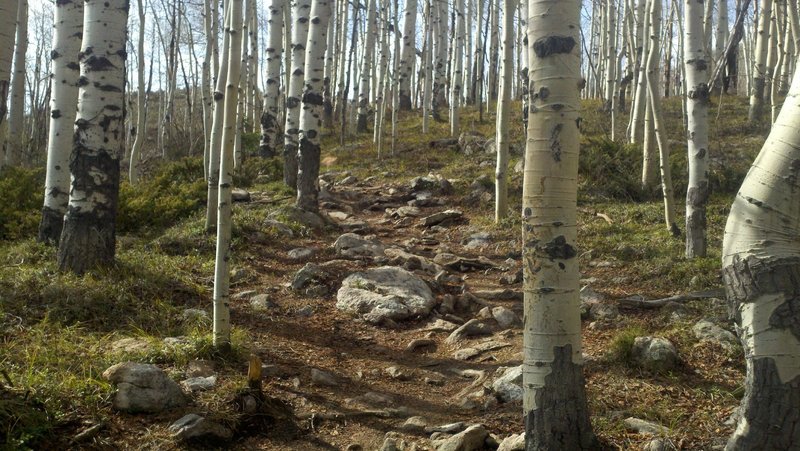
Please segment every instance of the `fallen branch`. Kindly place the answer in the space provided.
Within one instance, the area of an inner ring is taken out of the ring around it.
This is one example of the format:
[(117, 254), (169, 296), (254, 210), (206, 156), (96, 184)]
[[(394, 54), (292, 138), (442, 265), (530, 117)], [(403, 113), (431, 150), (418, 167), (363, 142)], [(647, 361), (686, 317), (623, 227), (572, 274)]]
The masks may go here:
[(672, 296), (665, 298), (652, 300), (648, 300), (639, 295), (629, 297), (615, 300), (620, 304), (629, 307), (650, 309), (651, 308), (658, 308), (672, 302), (678, 303), (710, 298), (720, 298), (725, 296), (725, 290), (720, 288), (718, 289), (707, 290)]

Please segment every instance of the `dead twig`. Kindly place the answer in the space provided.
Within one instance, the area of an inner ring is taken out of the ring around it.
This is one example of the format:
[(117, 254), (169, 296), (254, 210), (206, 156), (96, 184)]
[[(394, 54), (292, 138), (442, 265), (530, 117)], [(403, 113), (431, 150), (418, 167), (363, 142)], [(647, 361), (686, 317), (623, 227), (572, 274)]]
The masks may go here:
[(720, 298), (726, 296), (723, 288), (707, 290), (672, 296), (665, 298), (650, 300), (645, 299), (643, 296), (637, 295), (616, 300), (616, 302), (624, 306), (638, 308), (643, 308), (647, 309), (658, 308), (672, 302), (678, 303), (710, 298)]

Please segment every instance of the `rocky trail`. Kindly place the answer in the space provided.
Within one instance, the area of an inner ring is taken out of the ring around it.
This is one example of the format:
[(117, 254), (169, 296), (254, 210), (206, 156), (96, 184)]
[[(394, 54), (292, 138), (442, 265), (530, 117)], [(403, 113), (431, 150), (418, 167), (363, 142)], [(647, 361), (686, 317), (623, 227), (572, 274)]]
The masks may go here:
[[(209, 361), (194, 361), (170, 371), (194, 400), (158, 406), (179, 408), (152, 416), (133, 416), (147, 425), (147, 440), (171, 447), (181, 443), (192, 448), (228, 442), (234, 449), (461, 450), (522, 450), (521, 383), (522, 345), (522, 277), (517, 236), (481, 232), (468, 211), (484, 197), (492, 198), (484, 182), (475, 180), (466, 196), (456, 196), (449, 180), (431, 175), (396, 184), (380, 184), (375, 176), (360, 181), (350, 174), (329, 172), (321, 175), (320, 215), (289, 209), (288, 218), (270, 217), (263, 222), (281, 238), (274, 240), (253, 234), (232, 278), (232, 322), (246, 333), (249, 351), (260, 358), (263, 394), (278, 401), (281, 421), (240, 424), (235, 428), (214, 417), (208, 402), (227, 380), (248, 370), (219, 366)], [(587, 384), (596, 428), (607, 449), (715, 449), (725, 442), (736, 400), (726, 398), (716, 404), (703, 393), (688, 388), (698, 384), (739, 383), (741, 368), (731, 368), (736, 352), (719, 352), (739, 347), (736, 338), (712, 319), (701, 319), (709, 304), (721, 311), (721, 300), (702, 295), (645, 309), (630, 300), (619, 302), (603, 293), (603, 280), (616, 274), (614, 262), (591, 261), (584, 266), (582, 297)], [(635, 368), (609, 369), (621, 365), (608, 359), (609, 345), (616, 332), (631, 320), (656, 324), (666, 319), (696, 323), (689, 349), (675, 349), (682, 339), (649, 336), (635, 337), (631, 352)], [(239, 198), (242, 209), (262, 209), (270, 200), (262, 193), (244, 193)], [(135, 377), (136, 368), (109, 371), (105, 376), (118, 385), (115, 406), (123, 389), (121, 382)], [(673, 417), (655, 414), (661, 421), (644, 420), (654, 399), (670, 406)], [(123, 414), (112, 428), (131, 430), (130, 418)], [(169, 392), (179, 387), (163, 381), (155, 384)], [(138, 434), (124, 434), (133, 446)], [(592, 220), (593, 213), (583, 212), (582, 220)], [(303, 224), (299, 233), (290, 224)]]

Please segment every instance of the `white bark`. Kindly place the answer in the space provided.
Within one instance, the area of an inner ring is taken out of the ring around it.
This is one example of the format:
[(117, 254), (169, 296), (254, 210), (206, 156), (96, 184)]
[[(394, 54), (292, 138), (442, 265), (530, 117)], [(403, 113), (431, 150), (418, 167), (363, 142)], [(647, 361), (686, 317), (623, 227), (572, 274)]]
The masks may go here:
[[(417, 0), (405, 0), (405, 9), (399, 67), (398, 84), (400, 107), (403, 110), (411, 110), (411, 81), (412, 75), (415, 69), (416, 55), (416, 47), (415, 43), (416, 29), (417, 5)], [(458, 13), (463, 14), (463, 9)]]
[(365, 35), (365, 41), (360, 74), (360, 85), (358, 91), (358, 107), (357, 132), (367, 132), (367, 116), (369, 108), (370, 81), (371, 73), (371, 65), (373, 60), (377, 25), (376, 20), (376, 13), (375, 0), (367, 0), (367, 19), (366, 23), (367, 29)]
[(284, 22), (283, 23), (285, 0), (270, 0), (268, 11), (269, 36), (266, 51), (267, 70), (266, 75), (266, 87), (263, 97), (263, 106), (260, 121), (262, 134), (259, 149), (260, 157), (273, 157), (283, 144), (279, 119), (280, 113), (281, 82), (280, 78), (283, 47), (282, 43)]
[[(644, 124), (647, 99), (646, 68), (644, 61), (648, 51), (649, 40), (647, 36), (649, 25), (649, 18), (645, 11), (648, 0), (638, 0), (636, 8), (636, 37), (637, 59), (638, 63), (637, 68), (637, 74), (635, 86), (635, 94), (633, 102), (633, 107), (631, 111), (631, 118), (629, 140), (631, 144), (641, 144), (644, 137)], [(649, 168), (645, 168), (643, 172), (650, 172)]]
[[(211, 83), (211, 76), (213, 52), (212, 33), (212, 27), (217, 26), (212, 21), (212, 0), (204, 0), (204, 31), (208, 41), (205, 48), (204, 60), (202, 65), (201, 84), (203, 111), (204, 145), (203, 162), (204, 160), (204, 178), (207, 182), (209, 171), (210, 151), (213, 108), (213, 93)], [(141, 31), (140, 34), (140, 40), (144, 38)], [(133, 151), (131, 160), (133, 163)], [(138, 0), (137, 1), (142, 2), (145, 0)], [(144, 70), (143, 66), (140, 70)]]
[(423, 78), (422, 125), (422, 133), (429, 133), (429, 120), (432, 96), (433, 60), (433, 53), (434, 49), (433, 40), (433, 20), (434, 10), (431, 6), (432, 0), (426, 0), (425, 9), (425, 42), (423, 68)]
[(451, 69), (450, 116), (450, 132), (451, 136), (458, 137), (460, 132), (460, 116), (459, 111), (463, 77), (462, 78), (464, 43), (465, 33), (463, 0), (457, 0), (454, 6), (455, 20), (455, 26), (454, 45), (452, 51)]
[(53, 47), (51, 54), (51, 113), (48, 140), (44, 203), (38, 237), (39, 241), (58, 244), (69, 199), (70, 172), (68, 167), (70, 153), (72, 146), (74, 125), (77, 112), (79, 70), (78, 55), (80, 51), (83, 26), (83, 0), (73, 0), (60, 2), (55, 6), (54, 17)]
[(495, 221), (499, 222), (508, 215), (508, 191), (507, 180), (509, 149), (509, 126), (511, 99), (511, 90), (513, 79), (513, 60), (514, 33), (513, 26), (517, 0), (503, 0), (503, 31), (500, 87), (497, 107), (496, 130), (496, 141), (497, 155), (495, 177), (496, 200), (495, 211)]
[(233, 150), (237, 132), (237, 119), (239, 84), (241, 69), (243, 12), (243, 0), (227, 0), (226, 15), (229, 19), (226, 29), (229, 48), (228, 52), (224, 104), (224, 123), (221, 142), (218, 196), (217, 234), (214, 279), (213, 302), (213, 345), (218, 348), (229, 348), (231, 331), (229, 302), (230, 274), (230, 252), (232, 219), (231, 192), (233, 182), (234, 162)]
[(18, 0), (19, 4), (16, 21), (16, 44), (14, 56), (14, 70), (11, 80), (10, 102), (8, 126), (8, 137), (6, 151), (6, 165), (15, 167), (21, 163), (24, 144), (22, 134), (24, 126), (25, 98), (25, 80), (27, 72), (26, 61), (26, 56), (28, 44), (28, 0)]
[(687, 258), (702, 257), (706, 256), (706, 206), (709, 194), (708, 177), (708, 110), (710, 98), (708, 88), (710, 64), (703, 40), (702, 25), (702, 3), (695, 0), (686, 0), (684, 14), (685, 33), (684, 42), (684, 63), (686, 76), (687, 94), (686, 99), (688, 131), (688, 154), (689, 176), (686, 199), (686, 244), (685, 253)]
[(284, 182), (295, 190), (297, 183), (299, 138), (301, 97), (305, 80), (304, 74), (306, 55), (306, 44), (309, 27), (309, 15), (311, 7), (311, 0), (295, 0), (292, 10), (292, 19), (293, 25), (291, 31), (292, 35), (290, 80), (287, 94), (286, 111), (284, 154)]
[[(132, 185), (138, 183), (139, 165), (143, 143), (146, 138), (146, 117), (145, 102), (146, 96), (144, 74), (145, 59), (144, 50), (145, 28), (145, 15), (144, 0), (137, 0), (137, 6), (139, 25), (137, 47), (137, 110), (136, 133), (130, 155), (129, 168), (129, 180)], [(210, 54), (210, 48), (206, 55)], [(204, 173), (204, 177), (208, 176)]]
[(758, 29), (754, 59), (752, 66), (753, 71), (749, 113), (748, 117), (751, 122), (761, 121), (763, 110), (766, 77), (768, 73), (766, 64), (770, 38), (769, 33), (770, 28), (772, 7), (772, 0), (762, 0), (759, 15)]

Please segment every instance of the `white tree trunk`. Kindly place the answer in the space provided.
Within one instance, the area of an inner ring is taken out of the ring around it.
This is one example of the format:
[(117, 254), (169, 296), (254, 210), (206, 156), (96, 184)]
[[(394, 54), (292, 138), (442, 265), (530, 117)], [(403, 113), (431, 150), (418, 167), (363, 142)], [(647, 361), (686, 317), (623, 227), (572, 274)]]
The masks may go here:
[(508, 191), (507, 180), (509, 149), (509, 126), (511, 99), (511, 90), (513, 79), (513, 60), (514, 33), (513, 26), (517, 0), (503, 0), (503, 31), (500, 87), (497, 107), (496, 130), (496, 141), (497, 154), (495, 178), (496, 201), (495, 210), (495, 222), (499, 222), (508, 215)]
[(434, 32), (436, 40), (436, 51), (434, 67), (434, 80), (432, 98), (432, 116), (437, 121), (441, 120), (441, 111), (446, 107), (446, 90), (447, 82), (446, 78), (448, 61), (448, 22), (449, 18), (447, 2), (435, 2), (436, 13), (435, 28)]
[(580, 80), (580, 1), (529, 0), (528, 42), (531, 49), (530, 72), (531, 84), (539, 95), (532, 95), (523, 184), (522, 227), (525, 319), (523, 345), (523, 411), (525, 419), (526, 450), (595, 450), (596, 442), (590, 424), (584, 384), (579, 305), (578, 256), (575, 246), (577, 231), (577, 184), (580, 110), (579, 89)]
[(289, 87), (287, 92), (284, 152), (284, 182), (293, 189), (297, 187), (299, 137), (301, 109), (301, 97), (305, 80), (306, 44), (309, 28), (309, 17), (311, 6), (311, 0), (295, 0), (292, 11), (292, 19), (293, 25), (292, 29), (291, 64)]
[(432, 96), (433, 60), (433, 53), (434, 49), (433, 40), (433, 23), (434, 9), (431, 4), (432, 0), (426, 0), (425, 9), (425, 42), (423, 68), (423, 78), (422, 125), (422, 133), (429, 133), (429, 120)]
[[(202, 89), (203, 118), (204, 136), (204, 178), (207, 182), (209, 171), (210, 151), (213, 108), (213, 94), (211, 76), (213, 52), (214, 45), (209, 41), (213, 38), (212, 27), (217, 27), (212, 22), (212, 0), (204, 0), (204, 32), (209, 42), (206, 43), (201, 79)], [(140, 40), (144, 37), (140, 31)], [(130, 160), (133, 161), (133, 152)], [(142, 2), (145, 0), (136, 0)]]
[(267, 70), (266, 75), (266, 87), (263, 97), (263, 110), (260, 117), (261, 131), (261, 141), (259, 147), (259, 155), (264, 158), (273, 157), (283, 144), (283, 137), (281, 133), (281, 125), (279, 121), (280, 113), (281, 82), (280, 78), (283, 47), (282, 44), (284, 23), (283, 23), (285, 0), (270, 0), (268, 12), (269, 35), (266, 51)]
[(303, 106), (300, 118), (299, 137), (299, 161), (297, 187), (297, 207), (307, 211), (317, 212), (319, 208), (318, 201), (319, 187), (320, 143), (323, 109), (322, 91), (323, 87), (325, 53), (327, 41), (326, 37), (331, 11), (329, 0), (313, 0), (310, 13), (310, 22), (306, 47), (307, 51), (304, 71), (306, 75), (302, 102)]
[(766, 64), (770, 38), (769, 34), (771, 13), (772, 9), (772, 0), (762, 0), (759, 15), (758, 29), (754, 59), (752, 67), (753, 69), (749, 112), (748, 117), (751, 122), (756, 122), (761, 120), (763, 113), (763, 109), (767, 68)]
[[(631, 113), (631, 118), (629, 140), (631, 144), (642, 144), (644, 136), (644, 125), (647, 100), (646, 67), (644, 63), (648, 50), (649, 40), (647, 35), (649, 28), (649, 18), (645, 11), (648, 0), (638, 0), (636, 8), (636, 51), (638, 64), (634, 98)], [(651, 172), (650, 168), (645, 168), (643, 172)]]
[(220, 166), (216, 248), (213, 297), (213, 343), (215, 347), (223, 349), (230, 346), (231, 329), (229, 304), (230, 272), (230, 254), (232, 215), (231, 191), (233, 182), (234, 162), (234, 148), (237, 131), (237, 114), (241, 68), (243, 17), (243, 0), (226, 0), (226, 16), (228, 20), (226, 28), (228, 46), (227, 69), (224, 102), (224, 122), (220, 152)]
[(686, 198), (686, 245), (685, 252), (687, 258), (702, 257), (706, 256), (706, 206), (709, 194), (708, 177), (708, 110), (710, 98), (708, 87), (710, 64), (703, 40), (703, 14), (702, 3), (695, 0), (686, 0), (684, 14), (685, 37), (684, 42), (684, 61), (687, 87), (688, 149), (689, 179)]
[(25, 108), (25, 79), (27, 74), (26, 57), (28, 42), (28, 0), (18, 0), (19, 4), (16, 21), (16, 44), (14, 56), (14, 70), (11, 80), (10, 102), (8, 128), (8, 136), (6, 152), (6, 164), (11, 167), (21, 164), (24, 144), (22, 134), (24, 126)]
[(452, 51), (451, 67), (450, 116), (450, 132), (451, 136), (458, 137), (460, 132), (460, 114), (459, 110), (461, 103), (463, 59), (465, 31), (464, 20), (464, 7), (463, 0), (456, 0), (454, 5), (455, 21), (455, 26), (454, 43)]
[(376, 13), (375, 0), (367, 0), (367, 17), (364, 49), (361, 67), (359, 92), (358, 101), (358, 115), (356, 127), (357, 132), (362, 133), (367, 132), (367, 116), (369, 108), (370, 81), (371, 73), (371, 66), (374, 55), (375, 40), (377, 32)]
[(738, 426), (726, 446), (726, 450), (796, 449), (800, 439), (800, 323), (798, 299), (800, 275), (800, 198), (793, 194), (800, 189), (797, 175), (800, 158), (800, 133), (797, 126), (800, 113), (800, 71), (796, 71), (790, 92), (776, 121), (733, 202), (725, 229), (722, 258), (722, 271), (728, 298), (743, 346), (747, 373)]
[(78, 99), (78, 83), (80, 72), (78, 62), (83, 26), (83, 0), (57, 2), (54, 14), (53, 48), (51, 54), (51, 104), (44, 202), (38, 237), (38, 241), (58, 245), (69, 200), (70, 176), (68, 165), (73, 142), (76, 107)]
[[(417, 8), (417, 0), (405, 0), (405, 12), (403, 25), (402, 44), (400, 54), (398, 81), (399, 98), (401, 110), (411, 110), (411, 83), (412, 75), (415, 69), (416, 55), (416, 47), (415, 43)], [(463, 10), (459, 12), (463, 14)]]
[[(145, 29), (145, 15), (144, 0), (137, 0), (139, 24), (137, 47), (137, 111), (136, 132), (134, 142), (130, 153), (129, 170), (129, 180), (131, 184), (137, 184), (139, 176), (139, 165), (143, 143), (146, 138), (146, 116), (145, 103), (146, 97), (144, 73), (145, 59), (144, 51)], [(208, 50), (207, 56), (211, 53)], [(206, 89), (204, 85), (204, 93)]]
[(115, 223), (119, 190), (120, 165), (119, 160), (124, 144), (124, 116), (125, 64), (127, 36), (128, 0), (84, 0), (84, 25), (82, 38), (80, 68), (80, 82), (72, 151), (70, 158), (71, 186), (68, 209), (65, 218), (58, 251), (58, 264), (61, 270), (68, 270), (78, 274), (99, 266), (108, 266), (113, 262), (115, 253)]

